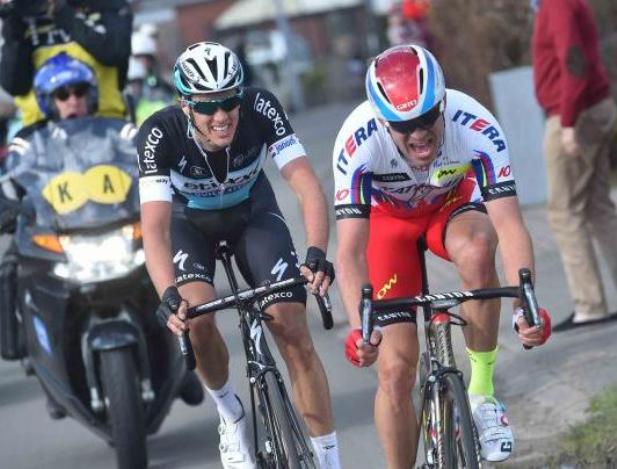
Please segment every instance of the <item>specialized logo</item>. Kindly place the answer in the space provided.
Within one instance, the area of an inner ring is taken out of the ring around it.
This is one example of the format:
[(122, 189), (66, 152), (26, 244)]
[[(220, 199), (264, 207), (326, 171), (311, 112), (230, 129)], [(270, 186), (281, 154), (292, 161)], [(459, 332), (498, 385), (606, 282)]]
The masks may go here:
[(284, 135), (286, 131), (285, 127), (285, 123), (282, 116), (278, 109), (273, 106), (270, 100), (265, 99), (261, 97), (261, 93), (257, 93), (254, 104), (254, 109), (258, 112), (265, 116), (272, 121), (274, 130), (276, 135), (280, 136)]
[(184, 172), (185, 168), (187, 164), (187, 160), (185, 155), (183, 155), (180, 161), (177, 166), (180, 172)]
[(104, 204), (114, 204), (124, 202), (132, 184), (132, 177), (122, 169), (111, 165), (98, 165), (92, 167), (83, 174), (71, 171), (62, 173), (52, 178), (42, 191), (43, 196), (58, 214), (66, 214), (78, 209), (89, 201)]
[(468, 127), (477, 132), (479, 132), (488, 137), (490, 141), (494, 144), (497, 152), (500, 152), (506, 149), (506, 144), (498, 129), (488, 121), (482, 118), (478, 118), (477, 116), (462, 110), (458, 110), (453, 117), (452, 121)]
[(395, 273), (381, 288), (377, 293), (376, 298), (379, 300), (384, 298), (397, 282), (397, 274)]
[(145, 167), (142, 171), (146, 174), (151, 174), (157, 171), (157, 166), (155, 161), (157, 146), (164, 134), (158, 127), (153, 127), (146, 138), (143, 154), (143, 163)]
[(173, 262), (175, 264), (177, 264), (179, 269), (183, 271), (186, 271), (185, 267), (185, 263), (188, 258), (189, 255), (181, 250), (177, 250), (179, 251), (174, 255)]
[(262, 353), (261, 347), (263, 330), (261, 325), (256, 318), (251, 325), (250, 330), (250, 338), (254, 341), (257, 351), (257, 353), (261, 355)]
[(344, 154), (347, 154), (349, 158), (352, 158), (357, 150), (377, 129), (376, 119), (374, 117), (368, 121), (366, 125), (355, 130), (353, 134), (348, 137), (345, 141), (344, 146), (341, 150), (337, 159), (337, 169), (344, 174), (347, 174), (346, 168), (348, 164), (348, 161)]
[(283, 258), (279, 258), (277, 262), (270, 272), (272, 275), (276, 276), (277, 281), (281, 281), (281, 280), (289, 265), (287, 262), (285, 262)]

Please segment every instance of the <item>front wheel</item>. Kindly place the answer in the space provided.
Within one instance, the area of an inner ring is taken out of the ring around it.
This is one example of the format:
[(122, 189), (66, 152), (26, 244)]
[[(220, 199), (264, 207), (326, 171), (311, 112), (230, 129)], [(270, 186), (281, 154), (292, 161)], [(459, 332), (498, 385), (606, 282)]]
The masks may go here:
[(136, 370), (133, 354), (130, 348), (120, 348), (100, 352), (101, 374), (101, 380), (105, 397), (108, 421), (117, 457), (118, 469), (142, 469), (147, 467), (146, 435), (143, 404), (141, 398), (138, 374)]
[(442, 457), (443, 468), (476, 469), (480, 467), (480, 461), (479, 448), (469, 404), (462, 379), (457, 374), (447, 373), (441, 378), (441, 414), (443, 419), (441, 444), (443, 445), (440, 452)]
[(316, 469), (312, 455), (305, 441), (290, 402), (283, 387), (274, 373), (266, 372), (263, 379), (261, 394), (262, 404), (265, 408), (265, 417), (268, 422), (266, 426), (267, 439), (266, 444), (269, 448), (268, 467), (275, 469)]

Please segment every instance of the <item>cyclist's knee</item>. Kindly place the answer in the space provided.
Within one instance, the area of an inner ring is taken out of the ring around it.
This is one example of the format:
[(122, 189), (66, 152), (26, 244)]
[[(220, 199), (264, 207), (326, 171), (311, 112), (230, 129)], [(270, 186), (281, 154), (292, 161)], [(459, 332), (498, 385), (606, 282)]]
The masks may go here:
[(463, 240), (453, 243), (449, 255), (463, 278), (467, 283), (471, 283), (478, 288), (488, 285), (491, 281), (493, 277), (492, 273), (495, 269), (495, 255), (497, 244), (497, 240), (493, 232), (489, 231), (480, 231), (469, 235)]
[(416, 368), (416, 364), (400, 360), (398, 360), (394, 363), (380, 363), (378, 373), (380, 389), (394, 402), (407, 399), (410, 395), (415, 384)]
[(218, 329), (216, 325), (215, 318), (213, 314), (209, 314), (211, 315), (202, 316), (198, 318), (191, 320), (190, 325), (190, 330), (191, 340), (194, 340), (198, 342), (205, 342), (209, 340), (213, 335), (218, 333)]
[(267, 323), (282, 353), (288, 358), (292, 359), (297, 358), (299, 362), (306, 363), (315, 352), (306, 320), (305, 308), (302, 304), (296, 303), (279, 303), (271, 306), (265, 311), (273, 316), (273, 320)]

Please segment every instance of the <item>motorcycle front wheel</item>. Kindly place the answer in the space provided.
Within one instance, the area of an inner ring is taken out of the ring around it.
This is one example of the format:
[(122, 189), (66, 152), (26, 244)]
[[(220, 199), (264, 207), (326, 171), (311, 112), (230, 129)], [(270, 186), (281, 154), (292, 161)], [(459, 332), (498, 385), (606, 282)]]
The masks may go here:
[(106, 400), (106, 407), (108, 422), (111, 428), (112, 441), (116, 451), (118, 469), (142, 469), (147, 467), (146, 431), (145, 427), (143, 403), (141, 399), (140, 387), (133, 354), (130, 348), (120, 348), (100, 352), (101, 373), (101, 380)]

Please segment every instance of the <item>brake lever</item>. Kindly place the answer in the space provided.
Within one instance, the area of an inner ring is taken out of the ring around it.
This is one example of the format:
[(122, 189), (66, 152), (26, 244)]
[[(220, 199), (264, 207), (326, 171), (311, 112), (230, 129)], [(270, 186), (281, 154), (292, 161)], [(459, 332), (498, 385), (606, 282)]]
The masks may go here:
[(367, 284), (362, 287), (362, 295), (360, 309), (360, 316), (362, 328), (362, 336), (363, 340), (366, 344), (370, 344), (370, 337), (372, 333), (373, 326), (372, 315), (372, 302), (373, 290), (372, 285)]
[[(531, 327), (542, 325), (539, 317), (537, 301), (531, 277), (531, 271), (527, 268), (523, 268), (519, 270), (520, 296), (523, 302), (523, 313), (526, 321)], [(524, 349), (529, 350), (533, 346), (523, 345)]]

